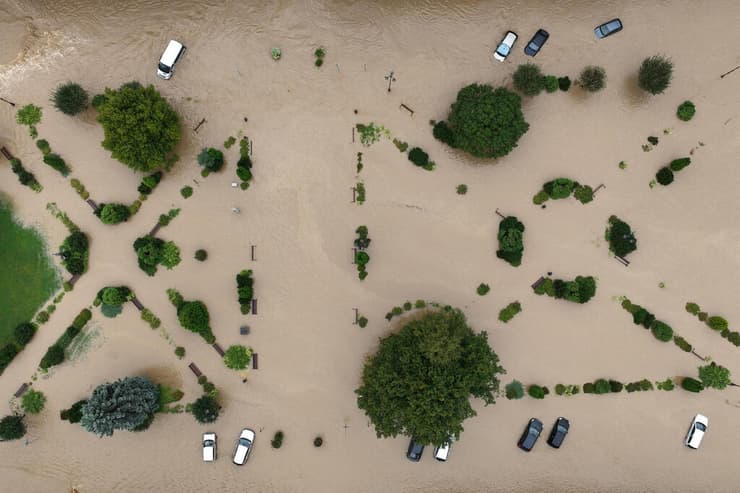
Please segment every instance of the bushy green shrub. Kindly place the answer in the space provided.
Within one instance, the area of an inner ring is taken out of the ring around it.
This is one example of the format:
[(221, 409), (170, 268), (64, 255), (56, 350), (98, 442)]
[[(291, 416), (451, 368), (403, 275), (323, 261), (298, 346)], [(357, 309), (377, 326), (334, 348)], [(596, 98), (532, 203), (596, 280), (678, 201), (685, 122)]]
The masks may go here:
[(559, 87), (558, 78), (552, 75), (544, 76), (543, 84), (545, 89), (548, 93), (552, 93), (557, 91)]
[(161, 320), (157, 317), (154, 314), (150, 309), (144, 308), (140, 313), (141, 319), (148, 323), (153, 330), (161, 326)]
[(669, 167), (672, 171), (677, 172), (690, 165), (692, 160), (688, 157), (681, 158), (675, 159), (670, 162)]
[(75, 115), (87, 108), (88, 100), (88, 94), (80, 85), (72, 82), (70, 82), (57, 86), (52, 96), (52, 100), (56, 109), (67, 115)]
[(697, 315), (698, 319), (703, 322), (705, 322), (706, 321), (708, 317), (708, 313), (706, 312), (700, 311)]
[(13, 331), (13, 339), (21, 348), (28, 344), (33, 338), (37, 329), (36, 325), (27, 321), (26, 323), (22, 323), (16, 326)]
[(28, 104), (19, 109), (16, 114), (16, 122), (20, 124), (27, 125), (29, 129), (30, 136), (35, 139), (38, 135), (35, 125), (41, 121), (42, 113), (42, 109), (39, 107), (32, 104)]
[(516, 380), (514, 380), (505, 386), (505, 392), (506, 398), (510, 400), (515, 399), (521, 399), (524, 395), (524, 389), (522, 383)]
[(566, 389), (565, 385), (558, 383), (555, 387), (555, 393), (560, 396), (562, 396), (565, 392)]
[(87, 400), (79, 400), (72, 405), (69, 409), (65, 409), (60, 411), (60, 419), (69, 421), (72, 424), (79, 423), (82, 417), (82, 410), (83, 406), (87, 403)]
[(51, 153), (51, 148), (47, 140), (43, 139), (40, 139), (36, 141), (37, 148), (42, 152), (42, 154), (45, 156)]
[(569, 77), (567, 76), (563, 76), (565, 77), (558, 77), (557, 82), (558, 80), (558, 85), (560, 90), (566, 92), (568, 91), (571, 85), (571, 81)]
[(2, 373), (12, 361), (18, 353), (17, 347), (13, 343), (8, 343), (0, 348), (0, 373)]
[(144, 177), (141, 182), (137, 189), (139, 193), (146, 195), (150, 195), (160, 182), (163, 175), (161, 171), (158, 171), (150, 175)]
[(614, 380), (609, 379), (609, 382), (610, 392), (614, 393), (618, 393), (622, 391), (624, 387), (624, 386), (621, 382)]
[(433, 130), (433, 134), (434, 138), (444, 143), (453, 148), (456, 148), (454, 137), (454, 133), (447, 123), (446, 121), (439, 121), (434, 125)]
[(672, 78), (673, 64), (671, 59), (657, 55), (644, 59), (640, 67), (638, 77), (638, 85), (644, 90), (654, 95), (664, 92), (670, 84)]
[(604, 379), (598, 379), (594, 384), (594, 393), (597, 394), (602, 394), (609, 393), (611, 388), (610, 389), (610, 385), (608, 381)]
[(129, 208), (124, 204), (107, 203), (102, 206), (99, 213), (99, 217), (103, 223), (111, 225), (120, 223), (128, 220), (131, 215)]
[(696, 316), (699, 313), (700, 309), (699, 305), (695, 303), (691, 302), (687, 302), (685, 306), (686, 311), (691, 314)]
[(323, 438), (319, 436), (318, 436), (314, 439), (313, 444), (316, 448), (321, 447), (323, 444)]
[(596, 92), (602, 89), (606, 86), (606, 72), (602, 67), (596, 66), (587, 66), (582, 70), (577, 83), (585, 90), (589, 92)]
[(637, 249), (637, 240), (629, 225), (615, 216), (610, 216), (606, 232), (606, 239), (609, 243), (611, 252), (618, 256), (623, 257)]
[(684, 121), (688, 121), (692, 119), (695, 113), (695, 106), (693, 102), (687, 100), (677, 107), (677, 116), (680, 120)]
[(727, 320), (720, 316), (710, 316), (706, 321), (706, 325), (712, 329), (716, 331), (722, 331), (728, 329), (729, 324)]
[(108, 98), (105, 94), (97, 94), (92, 98), (91, 102), (91, 106), (97, 110), (98, 109), (107, 102)]
[(224, 157), (222, 152), (214, 148), (203, 148), (197, 158), (198, 163), (206, 169), (212, 171), (216, 171), (220, 170), (224, 163)]
[(588, 393), (590, 394), (595, 392), (595, 388), (593, 383), (589, 382), (583, 384), (583, 391), (584, 393)]
[(673, 336), (673, 329), (668, 325), (662, 321), (656, 320), (652, 325), (651, 329), (654, 336), (659, 340), (663, 342), (667, 342), (671, 340)]
[(210, 319), (209, 313), (204, 303), (200, 301), (185, 301), (178, 310), (178, 319), (182, 327), (192, 332), (198, 333), (205, 339), (207, 343), (211, 344), (216, 341), (212, 333), (209, 323)]
[(195, 253), (194, 258), (199, 261), (201, 261), (201, 262), (206, 260), (208, 256), (207, 251), (203, 249), (197, 249)]
[(204, 394), (193, 403), (191, 410), (192, 413), (197, 422), (204, 424), (215, 422), (218, 418), (221, 407), (216, 398), (208, 394)]
[(185, 356), (186, 352), (185, 348), (181, 346), (177, 346), (179, 347), (176, 347), (174, 352), (178, 359), (182, 359)]
[(702, 384), (706, 388), (713, 388), (721, 390), (727, 387), (731, 382), (729, 369), (728, 369), (713, 362), (710, 364), (699, 367), (699, 378)]
[(60, 364), (64, 361), (65, 357), (64, 353), (64, 349), (57, 344), (54, 344), (48, 348), (39, 365), (41, 369), (46, 370), (51, 367)]
[(704, 388), (703, 384), (699, 381), (690, 377), (684, 377), (681, 382), (681, 387), (685, 390), (696, 393), (701, 392)]
[(477, 287), (476, 291), (478, 295), (483, 296), (487, 294), (490, 290), (490, 286), (486, 284), (482, 283)]
[(685, 339), (680, 336), (676, 335), (674, 335), (673, 339), (675, 344), (681, 349), (686, 352), (691, 352), (693, 348), (691, 344), (686, 341)]
[(583, 204), (587, 204), (593, 200), (593, 190), (590, 186), (586, 185), (578, 185), (574, 190), (574, 196), (577, 200)]
[(662, 167), (656, 174), (656, 180), (660, 185), (666, 186), (672, 183), (674, 179), (674, 175), (670, 168), (666, 167)]
[(534, 196), (532, 200), (535, 205), (540, 205), (545, 202), (549, 200), (549, 196), (546, 191), (542, 190), (541, 190)]
[(496, 253), (497, 257), (503, 259), (511, 265), (516, 267), (520, 265), (524, 248), (523, 245), (523, 235), (525, 228), (523, 224), (514, 216), (506, 216), (499, 224), (498, 238), (499, 248)]
[(193, 191), (192, 187), (188, 186), (184, 186), (186, 187), (181, 188), (180, 193), (182, 197), (186, 199), (193, 195)]
[(428, 154), (418, 147), (414, 147), (409, 151), (408, 155), (408, 159), (417, 166), (421, 167), (427, 170), (432, 170), (434, 166), (433, 162), (429, 161), (429, 157)]
[(239, 345), (231, 345), (226, 351), (223, 360), (227, 368), (238, 370), (246, 369), (252, 358), (252, 348)]
[(43, 156), (43, 162), (60, 173), (64, 177), (68, 176), (71, 171), (62, 157), (55, 153), (49, 153)]
[(45, 406), (46, 400), (46, 396), (42, 392), (31, 389), (25, 393), (22, 397), (21, 402), (21, 406), (25, 412), (33, 414), (37, 414), (41, 412)]
[(675, 387), (673, 382), (672, 379), (668, 378), (664, 381), (656, 382), (656, 385), (659, 390), (670, 391), (674, 389)]
[(20, 439), (26, 434), (26, 427), (23, 420), (25, 416), (19, 415), (9, 415), (0, 419), (0, 441), (6, 441)]
[(282, 443), (284, 439), (284, 433), (281, 431), (277, 431), (274, 435), (273, 439), (271, 441), (271, 446), (276, 449), (279, 449), (282, 445)]
[(513, 83), (515, 88), (519, 91), (528, 96), (534, 96), (540, 93), (545, 88), (545, 81), (542, 72), (538, 65), (531, 63), (527, 63), (519, 65), (513, 75)]
[(506, 323), (515, 317), (514, 316), (522, 311), (521, 304), (517, 301), (510, 303), (504, 308), (500, 310), (498, 318), (502, 322)]
[(549, 197), (556, 200), (561, 199), (568, 198), (571, 194), (577, 184), (573, 180), (566, 178), (557, 178), (557, 179), (547, 182), (543, 186), (543, 190), (547, 193)]
[(544, 388), (538, 385), (530, 385), (527, 390), (528, 394), (532, 397), (536, 399), (544, 399), (544, 398), (546, 394)]

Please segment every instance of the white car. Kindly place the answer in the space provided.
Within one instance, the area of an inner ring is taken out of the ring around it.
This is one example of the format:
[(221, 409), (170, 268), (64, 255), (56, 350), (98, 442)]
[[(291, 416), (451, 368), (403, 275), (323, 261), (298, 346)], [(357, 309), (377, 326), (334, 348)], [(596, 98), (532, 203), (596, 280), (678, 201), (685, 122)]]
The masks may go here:
[(255, 433), (250, 429), (244, 428), (241, 433), (234, 452), (233, 460), (234, 464), (241, 465), (247, 462), (251, 449), (252, 449), (255, 437)]
[(176, 65), (186, 50), (186, 47), (179, 42), (174, 40), (170, 40), (158, 63), (157, 72), (158, 77), (168, 81), (172, 76)]
[(438, 461), (445, 462), (448, 457), (450, 449), (450, 442), (448, 442), (439, 447), (435, 448), (434, 458)]
[(216, 460), (217, 451), (216, 440), (216, 433), (203, 433), (203, 461), (208, 462), (212, 462)]
[(518, 37), (517, 34), (509, 30), (495, 51), (493, 57), (500, 62), (504, 61), (510, 53), (512, 49), (514, 44)]
[(685, 445), (690, 448), (698, 449), (705, 433), (706, 433), (708, 425), (708, 418), (702, 414), (697, 414), (692, 421), (692, 422), (685, 439)]

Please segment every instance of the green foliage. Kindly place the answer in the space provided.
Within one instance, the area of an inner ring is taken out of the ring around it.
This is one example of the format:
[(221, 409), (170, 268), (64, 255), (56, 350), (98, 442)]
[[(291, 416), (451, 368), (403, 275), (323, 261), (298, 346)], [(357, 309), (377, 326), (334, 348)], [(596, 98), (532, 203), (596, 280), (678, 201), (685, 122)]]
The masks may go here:
[(28, 187), (37, 193), (41, 191), (43, 187), (39, 183), (35, 178), (35, 176), (24, 168), (21, 161), (17, 158), (11, 159), (11, 169), (13, 173), (17, 176), (19, 182), (23, 185)]
[(203, 249), (197, 249), (195, 253), (194, 258), (199, 261), (201, 261), (201, 262), (206, 260), (208, 256), (207, 251)]
[(193, 415), (197, 422), (204, 424), (215, 422), (217, 420), (221, 407), (216, 398), (210, 395), (204, 394), (193, 403), (191, 410)]
[(604, 379), (598, 379), (594, 384), (594, 394), (603, 394), (608, 393), (612, 390), (608, 381)]
[(706, 312), (699, 312), (697, 315), (698, 319), (703, 322), (705, 322), (706, 321), (708, 317), (708, 313)]
[(357, 182), (356, 187), (357, 195), (356, 200), (359, 205), (361, 205), (365, 202), (366, 198), (366, 193), (365, 186), (363, 182)]
[(693, 102), (687, 100), (677, 107), (677, 116), (680, 120), (684, 121), (688, 121), (692, 119), (696, 111), (695, 106)]
[(16, 346), (11, 343), (9, 343), (0, 348), (0, 372), (4, 371), (7, 367), (12, 361), (19, 352)]
[(185, 356), (186, 352), (185, 348), (181, 346), (177, 346), (179, 347), (176, 347), (174, 352), (178, 359), (182, 359)]
[(407, 151), (408, 147), (408, 143), (398, 140), (400, 139), (393, 138), (392, 143), (396, 146), (399, 151), (403, 153)]
[(644, 59), (639, 69), (638, 82), (639, 87), (648, 92), (654, 95), (662, 93), (667, 89), (670, 84), (672, 78), (673, 64), (671, 60), (662, 56), (657, 55)]
[(360, 328), (364, 328), (366, 327), (368, 323), (368, 319), (366, 317), (362, 316), (358, 318), (358, 326), (359, 324)]
[(80, 423), (84, 429), (101, 437), (106, 436), (111, 436), (115, 430), (133, 430), (148, 421), (153, 414), (160, 408), (160, 395), (159, 388), (147, 378), (141, 377), (127, 377), (111, 383), (106, 383), (97, 387), (93, 392), (86, 404), (82, 406), (82, 417)]
[[(167, 268), (170, 269), (179, 264), (180, 260), (180, 250), (174, 242), (166, 242), (162, 239), (148, 235), (135, 239), (133, 246), (137, 254), (138, 262), (139, 267), (152, 277), (157, 271), (157, 266), (161, 264)], [(173, 209), (173, 211), (179, 211), (179, 209)]]
[(629, 225), (615, 216), (610, 216), (606, 232), (606, 239), (609, 243), (611, 252), (618, 256), (623, 257), (637, 249), (637, 241)]
[(91, 102), (91, 106), (96, 109), (98, 109), (108, 101), (108, 97), (104, 94), (97, 94), (92, 98)]
[(103, 223), (111, 225), (120, 223), (128, 220), (131, 215), (128, 206), (122, 204), (108, 203), (103, 205), (100, 211), (100, 218)]
[(478, 295), (483, 296), (487, 294), (490, 291), (490, 287), (486, 284), (482, 283), (477, 287), (476, 291)]
[(681, 158), (670, 161), (669, 167), (672, 171), (677, 172), (690, 165), (691, 161), (692, 160), (688, 157)]
[(684, 377), (681, 382), (681, 387), (685, 390), (696, 393), (700, 392), (705, 388), (701, 381), (699, 381), (690, 377)]
[(180, 254), (180, 250), (174, 242), (168, 241), (163, 245), (162, 254), (162, 258), (161, 263), (166, 269), (170, 270), (180, 263), (181, 259)]
[(458, 93), (456, 102), (452, 104), (448, 120), (454, 137), (454, 146), (476, 157), (485, 158), (496, 158), (505, 156), (515, 148), (521, 136), (530, 128), (521, 110), (521, 99), (519, 95), (502, 87), (494, 89), (489, 85), (472, 84), (461, 89)]
[(140, 313), (141, 319), (147, 322), (153, 330), (161, 326), (161, 320), (157, 317), (154, 314), (150, 309), (144, 308)]
[(580, 185), (575, 188), (574, 192), (574, 196), (577, 200), (583, 204), (587, 204), (593, 200), (593, 190), (590, 186), (586, 185)]
[(691, 352), (693, 348), (691, 344), (686, 341), (685, 339), (680, 336), (674, 334), (673, 340), (676, 345), (681, 349), (686, 352)]
[(192, 332), (200, 334), (209, 344), (215, 341), (214, 337), (209, 326), (210, 318), (208, 311), (204, 303), (200, 301), (185, 301), (178, 310), (178, 319), (182, 327)]
[(25, 423), (23, 422), (24, 416), (18, 415), (9, 415), (0, 419), (0, 441), (6, 441), (20, 439), (25, 435), (26, 431)]
[(227, 368), (238, 370), (246, 369), (252, 358), (252, 348), (239, 345), (231, 345), (226, 351), (223, 360)]
[(530, 385), (527, 390), (527, 393), (532, 397), (536, 399), (544, 399), (546, 393), (544, 388), (538, 385)]
[(149, 172), (165, 166), (169, 155), (181, 138), (179, 116), (152, 85), (144, 87), (137, 83), (123, 85), (117, 90), (105, 89), (106, 103), (98, 107), (98, 121), (102, 124), (104, 132), (103, 147), (112, 152), (112, 157), (135, 170)]
[(534, 96), (540, 93), (545, 87), (545, 79), (538, 65), (527, 62), (529, 63), (519, 65), (513, 76), (513, 86), (519, 91), (528, 96)]
[(569, 77), (565, 76), (566, 77), (560, 77), (557, 79), (559, 88), (562, 91), (567, 92), (569, 89), (571, 85), (571, 81)]
[(418, 147), (414, 147), (409, 151), (408, 155), (408, 159), (417, 166), (421, 167), (425, 169), (429, 170), (433, 169), (434, 164), (430, 162), (428, 154)]
[(511, 265), (516, 267), (521, 265), (521, 260), (524, 248), (523, 243), (523, 233), (525, 229), (524, 225), (514, 216), (506, 216), (499, 224), (498, 238), (499, 244), (499, 249), (496, 253), (497, 257), (503, 259)]
[(583, 384), (583, 392), (586, 393), (590, 394), (594, 393), (595, 387), (594, 389), (594, 384), (590, 382)]
[(585, 90), (589, 92), (596, 92), (606, 87), (606, 79), (607, 79), (605, 70), (601, 67), (597, 66), (587, 66), (582, 70), (577, 83)]
[(69, 175), (70, 171), (71, 171), (62, 157), (54, 153), (44, 154), (43, 162), (49, 166), (57, 171), (65, 177)]
[(21, 402), (21, 406), (25, 412), (32, 414), (36, 414), (40, 413), (43, 409), (45, 405), (46, 401), (46, 396), (42, 392), (31, 389), (25, 393), (22, 397)]
[(43, 139), (38, 139), (36, 142), (37, 147), (42, 153), (45, 156), (51, 153), (51, 148), (47, 140)]
[(166, 290), (168, 297), (171, 304), (178, 310), (184, 305), (184, 300), (181, 294), (175, 289), (170, 288)]
[(656, 174), (656, 180), (660, 185), (666, 186), (672, 183), (674, 179), (674, 175), (670, 168), (666, 167), (662, 167)]
[(673, 383), (672, 379), (668, 378), (664, 381), (656, 382), (657, 387), (659, 390), (670, 391), (674, 389), (675, 387), (674, 383)]
[(254, 281), (251, 270), (243, 270), (237, 274), (236, 278), (238, 299), (239, 303), (243, 309), (243, 313), (249, 313), (253, 297)]
[(654, 136), (650, 136), (646, 138), (648, 139), (647, 140), (651, 145), (656, 146), (657, 146), (659, 141), (658, 137)]
[(318, 436), (314, 439), (313, 444), (316, 448), (321, 447), (323, 444), (323, 438), (319, 436)]
[(42, 109), (39, 107), (32, 104), (28, 104), (17, 111), (16, 116), (16, 122), (19, 124), (28, 125), (30, 136), (35, 139), (38, 135), (35, 125), (41, 121), (42, 113)]
[(82, 418), (82, 410), (83, 406), (87, 403), (87, 400), (79, 400), (72, 405), (69, 409), (65, 409), (60, 411), (60, 419), (69, 421), (72, 424), (79, 423)]
[(609, 379), (610, 392), (614, 393), (618, 393), (622, 391), (624, 387), (624, 386), (621, 382)]
[(127, 288), (122, 290), (117, 287), (107, 287), (102, 290), (101, 300), (104, 304), (112, 306), (117, 306), (122, 304), (127, 301), (127, 291), (129, 291)]
[(545, 202), (549, 200), (549, 196), (546, 191), (542, 190), (541, 190), (534, 196), (532, 200), (535, 205), (540, 205)]
[(454, 133), (446, 121), (440, 121), (436, 122), (433, 128), (433, 134), (434, 138), (444, 143), (453, 148), (456, 148), (455, 141), (455, 137)]
[(461, 195), (465, 195), (467, 193), (468, 189), (467, 185), (463, 184), (461, 184), (457, 186), (456, 189), (457, 194)]
[(228, 149), (236, 143), (236, 138), (232, 136), (229, 136), (227, 140), (224, 143), (224, 148)]
[(509, 303), (505, 308), (500, 310), (498, 318), (502, 322), (506, 323), (515, 317), (514, 316), (522, 311), (521, 304), (517, 301)]
[(214, 148), (203, 148), (197, 158), (198, 163), (206, 169), (213, 171), (219, 171), (222, 167), (224, 163), (224, 157), (222, 152)]
[(710, 316), (706, 321), (706, 325), (712, 329), (716, 331), (720, 331), (727, 330), (729, 325), (727, 320), (720, 316)]
[(518, 380), (514, 380), (505, 386), (505, 394), (506, 398), (510, 400), (515, 399), (521, 399), (524, 395), (524, 388), (521, 382), (517, 381)]
[(654, 336), (659, 340), (663, 342), (667, 342), (671, 340), (673, 336), (673, 329), (668, 325), (661, 321), (657, 320), (652, 323), (651, 329)]
[(731, 383), (730, 374), (730, 370), (713, 362), (711, 364), (699, 367), (699, 378), (704, 387), (708, 387), (715, 388), (720, 390), (726, 388)]
[(271, 49), (271, 55), (272, 59), (276, 61), (280, 60), (281, 56), (281, 49), (278, 47), (274, 47), (272, 48)]
[(17, 345), (22, 348), (30, 342), (33, 338), (38, 327), (34, 324), (29, 322), (25, 322), (16, 326), (13, 331), (13, 338)]
[(558, 279), (554, 280), (547, 278), (538, 286), (534, 289), (535, 294), (541, 295), (546, 294), (551, 297), (559, 299), (563, 298), (569, 301), (582, 304), (587, 302), (595, 295), (596, 289), (596, 280), (591, 276), (578, 276), (572, 281), (566, 281)]
[(39, 365), (41, 369), (46, 370), (51, 367), (62, 363), (65, 357), (64, 352), (64, 348), (60, 347), (57, 343), (48, 348), (46, 353), (42, 358)]
[(377, 142), (383, 137), (390, 137), (390, 133), (386, 128), (381, 125), (377, 125), (373, 122), (366, 125), (362, 124), (357, 124), (356, 127), (360, 135), (360, 141), (363, 146), (368, 147)]
[(561, 199), (568, 198), (572, 193), (577, 183), (570, 179), (566, 178), (558, 178), (553, 181), (547, 182), (543, 185), (543, 189), (551, 199)]
[(558, 383), (555, 387), (555, 392), (558, 396), (562, 396), (565, 392), (566, 388), (565, 385)]
[(189, 186), (184, 186), (186, 187), (181, 188), (180, 193), (183, 198), (186, 199), (193, 195), (193, 188)]
[(464, 314), (458, 310), (449, 308), (425, 313), (421, 317), (410, 321), (399, 330), (382, 339), (377, 352), (368, 359), (364, 367), (361, 386), (356, 390), (358, 407), (364, 411), (374, 425), (378, 437), (395, 436), (399, 434), (416, 437), (420, 443), (442, 444), (452, 436), (458, 437), (464, 420), (475, 415), (469, 401), (470, 395), (483, 399), (486, 404), (493, 404), (499, 387), (497, 375), (505, 371), (499, 366), (498, 356), (490, 349), (486, 332), (477, 334), (468, 326)]
[(284, 437), (284, 433), (280, 430), (275, 433), (273, 438), (271, 441), (271, 446), (276, 449), (279, 449), (282, 445), (282, 444)]
[(160, 182), (162, 178), (163, 174), (160, 170), (150, 175), (144, 177), (141, 182), (137, 189), (140, 194), (147, 195), (151, 194)]
[(56, 109), (67, 115), (75, 115), (87, 108), (88, 100), (88, 94), (78, 83), (68, 82), (57, 87), (52, 96), (52, 100)]
[(543, 83), (544, 87), (547, 92), (550, 93), (556, 92), (559, 87), (558, 77), (552, 75), (544, 76)]

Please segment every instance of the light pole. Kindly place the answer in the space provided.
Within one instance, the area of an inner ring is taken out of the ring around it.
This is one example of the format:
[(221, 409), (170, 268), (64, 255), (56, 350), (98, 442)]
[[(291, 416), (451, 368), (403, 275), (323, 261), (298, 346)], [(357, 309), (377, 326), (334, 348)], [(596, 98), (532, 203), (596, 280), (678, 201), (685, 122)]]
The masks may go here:
[(394, 76), (394, 71), (392, 70), (389, 74), (385, 76), (385, 79), (389, 81), (388, 90), (388, 92), (391, 92), (391, 86), (392, 82), (396, 81), (395, 77)]

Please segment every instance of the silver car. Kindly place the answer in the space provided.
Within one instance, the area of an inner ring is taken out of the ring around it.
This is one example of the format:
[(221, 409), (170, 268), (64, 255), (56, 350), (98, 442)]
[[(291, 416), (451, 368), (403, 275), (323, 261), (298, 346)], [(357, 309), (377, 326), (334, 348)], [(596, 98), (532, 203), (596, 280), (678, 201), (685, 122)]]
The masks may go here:
[(241, 465), (246, 463), (254, 443), (255, 435), (253, 430), (244, 428), (241, 433), (234, 452), (233, 460), (234, 464)]
[(509, 30), (501, 42), (498, 46), (493, 55), (494, 59), (500, 62), (504, 61), (510, 53), (518, 37), (517, 34)]
[(599, 39), (601, 39), (611, 35), (622, 30), (623, 26), (619, 18), (616, 18), (598, 26), (594, 30), (595, 36)]

